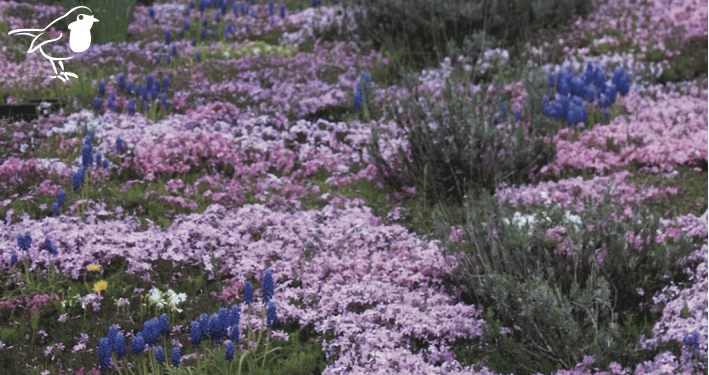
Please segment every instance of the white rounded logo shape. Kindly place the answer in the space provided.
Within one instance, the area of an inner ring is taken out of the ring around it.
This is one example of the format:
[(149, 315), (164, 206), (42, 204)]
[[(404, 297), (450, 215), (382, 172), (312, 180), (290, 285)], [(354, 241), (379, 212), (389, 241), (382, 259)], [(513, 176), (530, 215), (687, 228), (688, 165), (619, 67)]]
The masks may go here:
[(99, 20), (90, 15), (80, 14), (77, 17), (77, 21), (72, 22), (68, 27), (70, 31), (70, 35), (69, 42), (71, 50), (75, 52), (84, 52), (90, 47), (91, 41), (91, 37), (90, 30), (94, 22), (98, 22)]

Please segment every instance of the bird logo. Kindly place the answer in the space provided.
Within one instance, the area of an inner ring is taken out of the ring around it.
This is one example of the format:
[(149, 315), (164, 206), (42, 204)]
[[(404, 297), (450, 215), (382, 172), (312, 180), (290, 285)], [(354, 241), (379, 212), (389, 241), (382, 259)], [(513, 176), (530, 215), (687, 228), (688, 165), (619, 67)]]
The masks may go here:
[[(63, 81), (69, 80), (69, 77), (79, 78), (76, 74), (64, 71), (63, 61), (73, 58), (73, 56), (60, 58), (49, 56), (41, 49), (44, 45), (58, 41), (64, 36), (61, 32), (58, 38), (48, 40), (38, 43), (38, 41), (48, 28), (60, 20), (63, 19), (76, 10), (80, 8), (84, 8), (92, 12), (88, 7), (82, 6), (77, 6), (53, 21), (43, 29), (21, 29), (11, 30), (7, 35), (13, 35), (13, 34), (30, 36), (34, 38), (26, 53), (32, 53), (38, 50), (45, 58), (51, 62), (55, 74), (49, 78), (57, 78)], [(94, 22), (100, 22), (91, 15), (83, 14), (79, 14), (76, 21), (70, 23), (68, 27), (70, 31), (69, 42), (70, 49), (74, 52), (78, 53), (86, 51), (90, 47), (91, 39), (90, 30)], [(61, 73), (58, 73), (55, 63), (56, 61), (61, 69)]]

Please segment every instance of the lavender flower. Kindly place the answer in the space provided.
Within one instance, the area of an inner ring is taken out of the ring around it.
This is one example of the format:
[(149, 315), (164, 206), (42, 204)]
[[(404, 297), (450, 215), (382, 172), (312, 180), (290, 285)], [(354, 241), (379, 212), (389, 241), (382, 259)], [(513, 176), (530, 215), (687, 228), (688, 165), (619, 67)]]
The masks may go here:
[(162, 346), (158, 346), (155, 353), (156, 359), (159, 365), (163, 365), (165, 362), (165, 356), (164, 351)]
[(231, 341), (227, 343), (225, 350), (225, 358), (227, 362), (231, 362), (233, 359), (235, 353), (235, 349), (234, 345)]
[(108, 338), (100, 338), (98, 347), (97, 352), (99, 359), (99, 365), (102, 373), (105, 371), (110, 370), (111, 358), (110, 359), (111, 351)]
[(246, 281), (244, 289), (244, 293), (243, 302), (248, 305), (249, 304), (253, 303), (253, 293), (250, 281)]
[(274, 282), (272, 276), (272, 272), (270, 268), (265, 269), (265, 275), (262, 284), (262, 291), (263, 301), (265, 305), (273, 298), (274, 290)]
[(173, 347), (171, 359), (174, 367), (178, 367), (179, 369), (181, 359), (181, 355), (180, 348), (178, 347)]

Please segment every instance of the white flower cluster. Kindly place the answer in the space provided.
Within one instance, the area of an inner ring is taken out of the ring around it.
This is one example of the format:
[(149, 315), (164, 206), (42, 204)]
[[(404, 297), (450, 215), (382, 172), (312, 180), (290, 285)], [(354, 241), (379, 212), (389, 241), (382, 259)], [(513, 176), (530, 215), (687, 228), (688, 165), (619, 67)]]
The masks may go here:
[[(503, 218), (503, 222), (508, 225), (511, 223), (517, 224), (520, 228), (533, 227), (537, 221), (536, 214), (524, 215), (516, 211), (512, 219)], [(578, 230), (580, 225), (582, 224), (581, 218), (577, 215), (569, 213), (571, 212), (566, 209), (564, 216), (564, 221), (573, 225)], [(542, 220), (550, 221), (551, 219), (545, 215)]]
[(158, 309), (162, 309), (167, 306), (174, 311), (181, 313), (182, 309), (177, 308), (178, 305), (186, 301), (187, 297), (185, 293), (180, 293), (178, 294), (171, 289), (170, 289), (163, 293), (157, 288), (152, 288), (149, 293), (148, 300), (151, 304), (156, 305)]
[(506, 49), (497, 48), (495, 49), (489, 49), (485, 51), (481, 57), (477, 67), (480, 73), (484, 73), (493, 68), (498, 69), (504, 66), (508, 63), (509, 59), (509, 53)]

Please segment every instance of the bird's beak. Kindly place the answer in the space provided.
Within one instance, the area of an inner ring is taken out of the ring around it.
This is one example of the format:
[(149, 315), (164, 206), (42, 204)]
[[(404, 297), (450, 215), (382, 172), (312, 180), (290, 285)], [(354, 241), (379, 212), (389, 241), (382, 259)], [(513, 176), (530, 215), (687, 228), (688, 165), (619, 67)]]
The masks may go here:
[(99, 22), (99, 20), (95, 18), (93, 18), (93, 22)]

